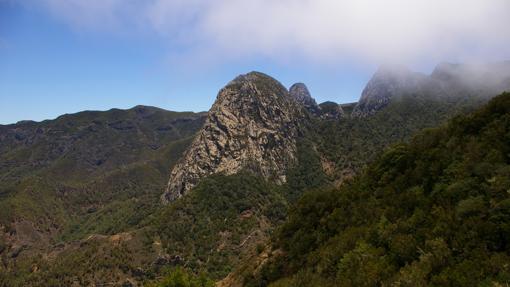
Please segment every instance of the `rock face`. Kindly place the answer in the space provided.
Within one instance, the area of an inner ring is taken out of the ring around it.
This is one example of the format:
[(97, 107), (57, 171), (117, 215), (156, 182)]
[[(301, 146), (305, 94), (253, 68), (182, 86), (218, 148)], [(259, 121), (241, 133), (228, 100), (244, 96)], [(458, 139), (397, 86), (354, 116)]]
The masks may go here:
[(401, 67), (382, 67), (376, 72), (363, 91), (360, 99), (352, 113), (352, 117), (364, 117), (373, 114), (388, 105), (391, 100), (402, 96), (417, 95), (428, 97), (445, 97), (458, 99), (460, 97), (475, 97), (483, 99), (487, 99), (510, 89), (510, 61), (483, 64), (459, 64), (443, 63), (439, 64), (429, 76), (422, 74), (413, 72)]
[(305, 84), (301, 83), (296, 83), (289, 88), (289, 94), (311, 114), (316, 117), (327, 120), (335, 120), (343, 117), (344, 113), (341, 106), (333, 102), (325, 102), (318, 105), (315, 100), (311, 95), (308, 89)]
[(305, 84), (301, 83), (295, 83), (290, 87), (289, 92), (290, 96), (294, 98), (297, 102), (301, 104), (310, 112), (315, 115), (319, 113), (319, 109), (320, 109), (315, 100), (311, 95), (308, 89)]
[(184, 155), (172, 170), (166, 192), (162, 196), (163, 202), (169, 202), (183, 195), (198, 183), (202, 177), (216, 173), (234, 174), (243, 169), (249, 169), (266, 178), (281, 184), (286, 181), (285, 175), (288, 167), (296, 162), (296, 139), (300, 133), (301, 121), (305, 115), (302, 108), (289, 94), (285, 87), (269, 76), (256, 72), (252, 72), (245, 75), (239, 76), (221, 89), (204, 125)]
[(324, 120), (336, 120), (341, 118), (344, 117), (344, 112), (341, 106), (342, 105), (340, 105), (334, 102), (328, 101), (320, 104), (319, 107), (320, 111), (319, 112), (319, 117)]

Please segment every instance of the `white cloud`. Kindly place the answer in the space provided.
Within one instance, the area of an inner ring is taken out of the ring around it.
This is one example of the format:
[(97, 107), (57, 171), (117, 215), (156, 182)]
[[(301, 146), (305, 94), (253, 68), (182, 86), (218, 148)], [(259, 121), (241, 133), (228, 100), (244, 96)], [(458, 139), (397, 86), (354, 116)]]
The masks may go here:
[(120, 18), (119, 9), (122, 9), (123, 0), (44, 0), (43, 2), (51, 13), (62, 18), (70, 24), (80, 28), (89, 27), (104, 28), (111, 27), (112, 25), (116, 25)]
[(439, 60), (494, 60), (510, 56), (510, 16), (510, 2), (505, 0), (264, 0), (83, 0), (40, 0), (47, 9), (73, 26), (98, 29), (131, 29), (134, 25), (153, 30), (175, 43), (186, 46), (190, 57), (207, 55), (228, 58), (260, 55), (275, 58), (297, 56), (313, 61), (328, 62), (348, 58), (355, 58), (368, 62), (405, 61), (418, 61), (423, 58)]

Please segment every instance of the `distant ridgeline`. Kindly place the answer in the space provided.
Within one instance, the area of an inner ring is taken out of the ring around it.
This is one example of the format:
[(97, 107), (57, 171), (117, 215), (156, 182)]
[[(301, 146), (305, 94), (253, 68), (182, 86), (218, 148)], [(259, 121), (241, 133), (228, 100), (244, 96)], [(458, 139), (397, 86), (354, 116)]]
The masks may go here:
[[(472, 111), (503, 91), (510, 90), (510, 62), (481, 65), (440, 64), (429, 77), (397, 67), (382, 67), (370, 80), (358, 103), (340, 104), (329, 102), (317, 104), (304, 84), (296, 83), (288, 90), (275, 79), (256, 71), (239, 76), (221, 89), (209, 113), (178, 113), (150, 107), (138, 106), (132, 109), (77, 113), (42, 122), (26, 121), (0, 127), (0, 286), (62, 286), (104, 284), (116, 285), (146, 283), (183, 278), (195, 283), (223, 279), (220, 286), (239, 286), (246, 282), (289, 284), (322, 280), (327, 283), (351, 273), (375, 271), (366, 282), (404, 282), (402, 264), (409, 263), (407, 276), (425, 276), (424, 282), (459, 282), (449, 278), (431, 281), (439, 272), (434, 265), (429, 273), (415, 266), (436, 247), (450, 254), (448, 258), (458, 261), (458, 248), (450, 243), (462, 233), (435, 228), (433, 237), (412, 237), (397, 219), (415, 213), (410, 197), (423, 198), (421, 208), (425, 215), (415, 220), (428, 220), (424, 228), (435, 226), (437, 218), (427, 218), (432, 209), (442, 219), (441, 209), (467, 200), (462, 206), (453, 208), (502, 208), (501, 198), (492, 199), (481, 188), (477, 194), (466, 191), (470, 183), (458, 191), (448, 189), (452, 183), (446, 177), (444, 189), (434, 189), (437, 178), (431, 176), (443, 168), (425, 162), (415, 170), (427, 183), (416, 182), (413, 196), (396, 194), (395, 171), (386, 171), (386, 165), (407, 168), (409, 163), (393, 157), (380, 167), (380, 173), (373, 171), (383, 150), (394, 143), (408, 141), (415, 132), (442, 124), (455, 115)], [(325, 232), (309, 229), (323, 213), (298, 223), (304, 208), (313, 213), (323, 198), (328, 209), (340, 206), (343, 212), (366, 212), (366, 220), (377, 220), (386, 233), (401, 236), (402, 242), (394, 242), (384, 236), (373, 242), (374, 227), (371, 221), (350, 222), (350, 217), (323, 219), (336, 229)], [(449, 227), (469, 219), (477, 223), (493, 215), (483, 210), (478, 220), (452, 213)], [(345, 189), (357, 211), (341, 205), (343, 197), (337, 195), (337, 187)], [(400, 201), (409, 207), (381, 212), (382, 203)], [(450, 152), (459, 154), (459, 167), (464, 165), (463, 153), (480, 147), (463, 145)], [(479, 256), (492, 256), (507, 247), (500, 242)], [(369, 270), (357, 256), (365, 255), (387, 261), (369, 262)], [(506, 186), (495, 173), (484, 184)], [(494, 162), (500, 161), (503, 146), (494, 146)], [(292, 240), (299, 232), (308, 233), (301, 245)], [(331, 253), (337, 269), (323, 262)], [(490, 281), (501, 282), (495, 266)], [(270, 254), (272, 259), (260, 270), (256, 268)], [(364, 285), (360, 278), (351, 277), (351, 285)], [(441, 268), (461, 268), (448, 260)], [(287, 219), (287, 209), (297, 201), (296, 208)], [(363, 206), (364, 197), (372, 199), (374, 206)], [(451, 199), (436, 197), (446, 192), (452, 192)], [(275, 228), (285, 222), (282, 231), (275, 233)], [(426, 146), (421, 149), (430, 156), (434, 155)], [(392, 274), (394, 279), (378, 276), (383, 273)], [(501, 263), (506, 257), (489, 257)], [(492, 165), (491, 172), (505, 172)], [(376, 269), (389, 262), (388, 270)], [(468, 172), (460, 167), (458, 171), (452, 167), (451, 172)], [(379, 176), (367, 180), (365, 173)], [(310, 191), (303, 200), (298, 200), (305, 191)], [(390, 248), (410, 248), (397, 252)], [(270, 234), (277, 234), (269, 245)], [(414, 174), (405, 180), (417, 180)], [(298, 259), (293, 252), (303, 252)], [(476, 234), (473, 243), (481, 242)]]

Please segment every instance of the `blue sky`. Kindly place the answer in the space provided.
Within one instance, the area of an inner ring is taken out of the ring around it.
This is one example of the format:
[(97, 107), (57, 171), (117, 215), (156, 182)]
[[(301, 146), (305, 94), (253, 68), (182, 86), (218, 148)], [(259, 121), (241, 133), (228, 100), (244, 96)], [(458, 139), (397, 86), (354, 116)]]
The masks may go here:
[[(308, 1), (304, 0), (256, 1), (147, 0), (87, 0), (0, 0), (0, 124), (13, 123), (20, 120), (43, 120), (83, 110), (106, 110), (112, 108), (129, 108), (139, 104), (155, 106), (176, 111), (206, 111), (213, 102), (219, 89), (237, 75), (254, 70), (264, 72), (276, 78), (288, 87), (295, 82), (305, 82), (317, 101), (353, 102), (358, 99), (365, 84), (381, 63), (398, 62), (420, 71), (429, 72), (438, 61), (491, 61), (508, 59), (508, 30), (495, 28), (509, 23), (498, 11), (509, 6), (503, 1), (489, 1), (492, 6), (479, 3), (465, 10), (461, 18), (450, 19), (459, 1), (452, 1), (452, 6), (430, 7), (430, 16), (442, 10), (445, 18), (413, 17), (427, 9), (402, 6), (403, 0), (388, 0), (411, 16), (395, 23), (387, 20), (393, 19), (394, 7), (386, 11), (380, 7), (365, 9), (356, 5), (336, 6), (336, 1)], [(334, 14), (334, 10), (352, 12), (355, 16), (344, 17)], [(428, 21), (440, 22), (439, 26), (431, 25)], [(367, 18), (374, 25), (365, 25)], [(367, 7), (374, 6), (365, 0)]]

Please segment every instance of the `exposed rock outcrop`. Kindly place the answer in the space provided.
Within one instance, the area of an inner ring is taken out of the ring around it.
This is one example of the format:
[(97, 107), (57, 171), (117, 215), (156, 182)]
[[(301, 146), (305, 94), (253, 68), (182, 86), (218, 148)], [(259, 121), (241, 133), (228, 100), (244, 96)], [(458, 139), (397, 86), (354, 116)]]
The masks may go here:
[(330, 101), (322, 103), (318, 105), (315, 100), (311, 95), (308, 89), (305, 84), (301, 83), (296, 83), (289, 88), (289, 94), (300, 104), (312, 115), (319, 118), (329, 120), (335, 120), (344, 117), (344, 112), (341, 106), (336, 103)]
[(298, 103), (302, 104), (308, 111), (314, 115), (318, 115), (320, 109), (315, 100), (311, 95), (306, 85), (302, 83), (295, 83), (290, 87), (289, 92), (290, 96), (295, 99)]
[(185, 154), (172, 170), (166, 192), (162, 196), (163, 202), (171, 201), (183, 195), (198, 183), (201, 178), (215, 173), (234, 174), (243, 169), (248, 169), (253, 171), (267, 179), (273, 180), (277, 183), (282, 183), (286, 181), (285, 175), (287, 170), (296, 160), (296, 139), (300, 133), (300, 127), (304, 114), (302, 107), (290, 96), (288, 91), (276, 80), (264, 74), (256, 72), (253, 72), (239, 76), (221, 89), (204, 125)]
[(324, 102), (319, 105), (319, 115), (318, 115), (321, 119), (328, 120), (335, 120), (344, 117), (344, 112), (341, 106), (341, 105), (340, 105), (334, 102), (329, 101), (325, 102)]

